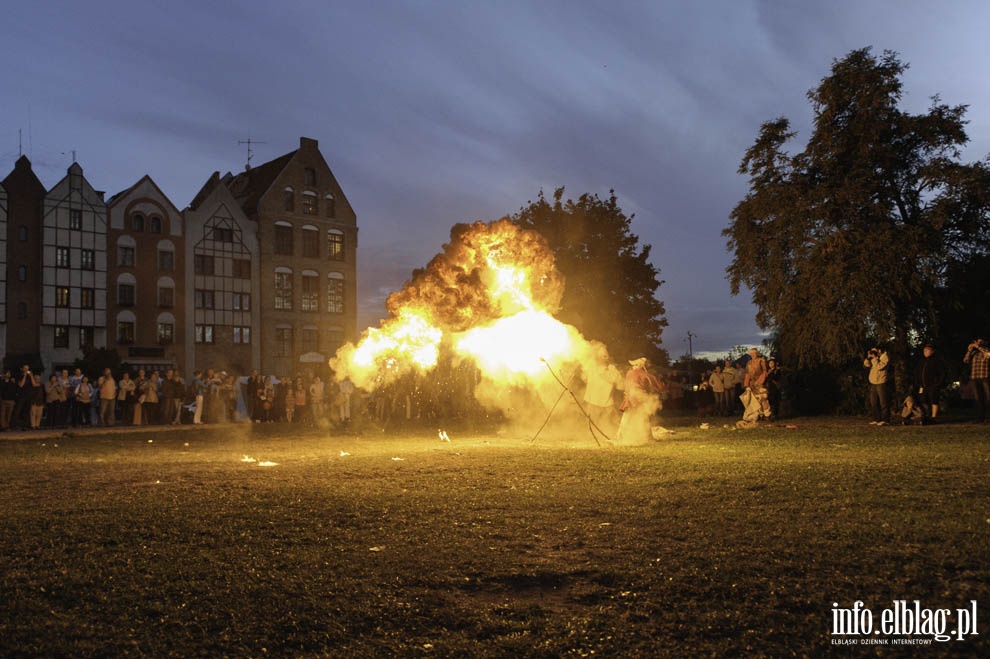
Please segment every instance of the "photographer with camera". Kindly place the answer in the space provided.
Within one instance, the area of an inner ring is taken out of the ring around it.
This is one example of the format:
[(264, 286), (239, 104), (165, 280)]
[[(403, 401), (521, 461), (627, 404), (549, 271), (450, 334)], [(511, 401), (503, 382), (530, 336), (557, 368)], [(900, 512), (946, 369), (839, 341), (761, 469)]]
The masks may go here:
[(889, 358), (887, 352), (879, 345), (869, 350), (864, 361), (864, 367), (869, 369), (868, 379), (869, 383), (869, 403), (873, 418), (869, 425), (883, 426), (889, 424), (890, 412), (888, 386), (888, 370)]
[(987, 422), (987, 410), (990, 399), (990, 381), (988, 377), (990, 370), (990, 351), (982, 338), (976, 338), (969, 345), (963, 361), (970, 365), (970, 379), (974, 387), (979, 422), (983, 423)]

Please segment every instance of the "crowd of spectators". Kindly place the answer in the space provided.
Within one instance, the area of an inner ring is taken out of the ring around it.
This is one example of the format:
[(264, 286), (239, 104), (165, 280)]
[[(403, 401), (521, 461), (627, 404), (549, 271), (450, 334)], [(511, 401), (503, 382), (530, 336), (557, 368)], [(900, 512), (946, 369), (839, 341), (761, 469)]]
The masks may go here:
[(351, 401), (356, 391), (349, 381), (325, 383), (318, 374), (308, 373), (293, 378), (268, 376), (263, 378), (256, 372), (242, 377), (212, 369), (194, 371), (190, 379), (173, 369), (149, 372), (139, 369), (133, 377), (127, 369), (115, 375), (108, 367), (93, 381), (79, 369), (56, 371), (44, 378), (25, 364), (15, 373), (7, 369), (0, 380), (0, 431), (100, 426), (207, 424), (249, 420), (260, 423), (281, 421), (306, 425), (319, 425), (325, 422), (346, 426), (351, 420)]

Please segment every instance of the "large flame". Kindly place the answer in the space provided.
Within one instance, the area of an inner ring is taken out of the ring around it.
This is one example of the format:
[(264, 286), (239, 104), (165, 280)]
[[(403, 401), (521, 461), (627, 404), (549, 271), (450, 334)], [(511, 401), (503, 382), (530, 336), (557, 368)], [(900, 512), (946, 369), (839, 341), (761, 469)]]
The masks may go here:
[(452, 228), (450, 240), (424, 269), (417, 269), (401, 290), (389, 296), (386, 305), (391, 316), (378, 327), (367, 330), (357, 345), (345, 345), (330, 362), (338, 379), (349, 378), (360, 388), (371, 391), (409, 373), (427, 374), (435, 367), (444, 350), (455, 358), (471, 360), (479, 370), (486, 390), (526, 386), (537, 388), (546, 383), (555, 368), (562, 368), (586, 355), (588, 345), (577, 330), (554, 319), (563, 293), (564, 280), (556, 268), (553, 255), (541, 234), (520, 228), (506, 218), (492, 223), (458, 224)]

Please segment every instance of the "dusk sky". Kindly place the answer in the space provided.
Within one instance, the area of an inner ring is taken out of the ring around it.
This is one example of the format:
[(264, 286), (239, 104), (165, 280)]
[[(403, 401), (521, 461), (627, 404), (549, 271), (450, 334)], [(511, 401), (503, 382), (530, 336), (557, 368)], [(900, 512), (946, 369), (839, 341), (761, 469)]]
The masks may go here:
[(148, 174), (181, 210), (213, 171), (243, 171), (250, 137), (256, 165), (298, 148), (299, 136), (314, 137), (359, 218), (359, 328), (378, 324), (386, 296), (440, 250), (455, 222), (499, 219), (564, 185), (566, 198), (614, 190), (641, 243), (652, 245), (652, 261), (665, 282), (658, 291), (669, 322), (662, 344), (674, 358), (688, 352), (687, 332), (692, 333), (694, 353), (719, 353), (761, 341), (748, 292), (732, 298), (724, 271), (731, 258), (721, 233), (748, 186), (736, 168), (764, 121), (786, 115), (799, 133), (791, 151), (803, 149), (813, 116), (805, 94), (827, 75), (832, 61), (862, 47), (896, 51), (907, 64), (902, 108), (923, 113), (936, 93), (948, 104), (967, 104), (971, 143), (964, 160), (980, 160), (990, 153), (989, 1), (832, 0), (824, 2), (734, 0), (666, 2), (560, 0), (428, 2), (421, 1), (61, 2), (7, 2), (0, 14), (0, 50), (4, 71), (0, 107), (0, 178), (6, 177), (23, 151), (47, 188), (63, 177), (74, 153), (91, 185), (113, 195)]

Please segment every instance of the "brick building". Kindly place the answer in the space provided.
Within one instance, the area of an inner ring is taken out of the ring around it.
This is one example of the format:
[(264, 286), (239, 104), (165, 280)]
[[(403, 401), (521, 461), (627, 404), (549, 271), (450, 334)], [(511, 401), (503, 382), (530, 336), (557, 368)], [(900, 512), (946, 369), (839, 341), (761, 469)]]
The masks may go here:
[(302, 137), (298, 149), (238, 175), (214, 173), (181, 213), (148, 175), (107, 201), (84, 177), (81, 165), (73, 162), (64, 178), (48, 192), (32, 170), (29, 159), (22, 156), (0, 186), (0, 347), (7, 367), (26, 363), (46, 372), (69, 365), (89, 347), (115, 349), (124, 363), (147, 370), (175, 367), (187, 374), (197, 368), (285, 375), (321, 369), (342, 343), (356, 340), (356, 215), (319, 150), (317, 141)]

